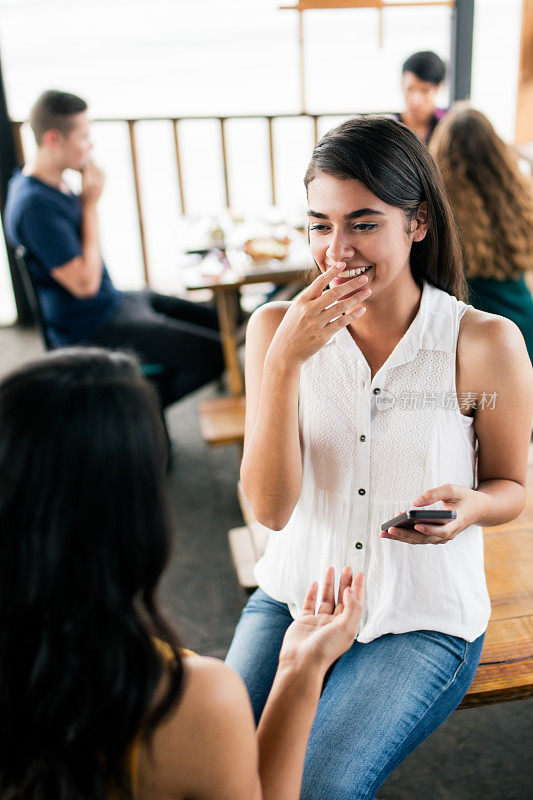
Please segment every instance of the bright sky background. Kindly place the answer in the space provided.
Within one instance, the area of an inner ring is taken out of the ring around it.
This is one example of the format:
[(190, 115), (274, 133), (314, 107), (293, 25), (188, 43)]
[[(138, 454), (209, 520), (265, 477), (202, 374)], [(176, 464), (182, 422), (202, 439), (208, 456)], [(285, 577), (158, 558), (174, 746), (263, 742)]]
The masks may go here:
[[(298, 113), (300, 109), (297, 13), (277, 10), (282, 0), (33, 0), (0, 0), (0, 48), (9, 112), (14, 119), (25, 119), (33, 101), (45, 88), (60, 88), (78, 93), (88, 100), (93, 117), (216, 115)], [(449, 53), (450, 9), (444, 8), (389, 9), (384, 12), (384, 45), (378, 43), (378, 12), (373, 9), (311, 12), (305, 16), (307, 111), (329, 114), (402, 108), (399, 80), (402, 61), (415, 50), (433, 49), (447, 60)], [(520, 35), (521, 0), (476, 0), (472, 103), (488, 114), (504, 138), (513, 139)], [(103, 253), (116, 284), (126, 289), (142, 286), (142, 270), (127, 133), (121, 125), (102, 124), (94, 127), (95, 157), (106, 171), (107, 183), (100, 205)], [(146, 123), (139, 129), (138, 141), (150, 262), (156, 288), (170, 289), (175, 278), (181, 233), (171, 130), (166, 123)], [(259, 215), (269, 204), (265, 128), (261, 121), (231, 121), (228, 132), (228, 155), (233, 207), (240, 212)], [(181, 139), (185, 186), (190, 213), (216, 213), (224, 206), (218, 130), (213, 122), (183, 124)], [(278, 122), (274, 130), (280, 209), (292, 218), (302, 213), (305, 201), (301, 181), (312, 147), (311, 129), (305, 122)], [(14, 320), (14, 307), (4, 251), (0, 245), (0, 324)], [(24, 140), (29, 155), (33, 145), (26, 131)], [(324, 130), (336, 123), (334, 119), (324, 121)], [(446, 104), (448, 96), (445, 89), (440, 102)]]

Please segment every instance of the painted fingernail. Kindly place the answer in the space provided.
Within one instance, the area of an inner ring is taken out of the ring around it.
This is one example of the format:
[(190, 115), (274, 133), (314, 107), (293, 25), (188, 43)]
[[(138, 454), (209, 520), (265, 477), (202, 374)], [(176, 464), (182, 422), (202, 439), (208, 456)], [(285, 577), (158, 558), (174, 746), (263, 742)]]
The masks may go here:
[(415, 530), (419, 531), (420, 532), (426, 532), (426, 530), (427, 530), (425, 526), (417, 525), (415, 525)]
[(360, 296), (361, 299), (364, 299), (370, 296), (372, 292), (370, 288), (368, 288), (363, 291)]
[(360, 275), (362, 276), (358, 276), (358, 280), (357, 281), (359, 285), (363, 285), (368, 282), (368, 277), (365, 275)]

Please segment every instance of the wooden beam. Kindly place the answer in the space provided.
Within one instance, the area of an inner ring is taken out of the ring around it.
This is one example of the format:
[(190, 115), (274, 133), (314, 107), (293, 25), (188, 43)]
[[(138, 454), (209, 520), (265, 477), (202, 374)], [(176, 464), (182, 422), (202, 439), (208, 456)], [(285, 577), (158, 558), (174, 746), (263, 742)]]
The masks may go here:
[(300, 11), (309, 10), (321, 10), (347, 8), (380, 8), (384, 5), (383, 0), (299, 0), (298, 4), (293, 7)]
[(279, 6), (280, 10), (295, 10), (299, 11), (312, 10), (348, 9), (361, 8), (374, 8), (379, 9), (386, 8), (409, 7), (425, 7), (444, 6), (453, 7), (455, 4), (455, 0), (431, 0), (431, 2), (408, 2), (410, 1), (390, 3), (385, 0), (300, 0), (297, 4), (290, 6)]
[(129, 131), (130, 147), (135, 190), (139, 229), (143, 263), (144, 278), (147, 286), (150, 286), (150, 279), (148, 257), (146, 242), (144, 222), (142, 206), (142, 196), (140, 182), (135, 134), (135, 120), (128, 120), (127, 122)]
[(516, 119), (515, 140), (518, 145), (533, 141), (533, 0), (523, 0), (522, 11), (522, 26), (520, 56), (519, 74), (517, 98)]

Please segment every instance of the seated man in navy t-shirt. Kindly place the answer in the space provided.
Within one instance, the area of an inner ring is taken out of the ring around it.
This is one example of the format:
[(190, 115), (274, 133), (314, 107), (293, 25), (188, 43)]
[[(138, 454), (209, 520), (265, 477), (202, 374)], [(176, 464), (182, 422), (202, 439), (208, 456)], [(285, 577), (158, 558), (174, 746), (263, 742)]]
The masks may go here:
[[(6, 235), (12, 246), (25, 246), (28, 265), (35, 283), (49, 339), (54, 347), (83, 344), (135, 350), (143, 362), (158, 365), (163, 369), (164, 381), (159, 385), (165, 406), (223, 373), (223, 361), (216, 312), (201, 305), (147, 291), (139, 292), (121, 292), (114, 287), (101, 256), (97, 214), (97, 203), (104, 187), (104, 174), (91, 160), (90, 125), (85, 101), (72, 94), (52, 90), (43, 93), (32, 108), (30, 122), (37, 141), (37, 153), (34, 163), (15, 175), (10, 181), (5, 212)], [(82, 190), (80, 195), (74, 194), (62, 178), (65, 169), (81, 171)]]

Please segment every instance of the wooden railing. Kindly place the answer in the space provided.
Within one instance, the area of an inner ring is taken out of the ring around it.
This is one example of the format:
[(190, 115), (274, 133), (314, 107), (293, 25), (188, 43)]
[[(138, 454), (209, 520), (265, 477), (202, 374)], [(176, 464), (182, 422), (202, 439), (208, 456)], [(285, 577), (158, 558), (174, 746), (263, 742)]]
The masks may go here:
[[(224, 200), (226, 208), (231, 208), (231, 188), (228, 168), (227, 147), (227, 123), (231, 120), (263, 120), (266, 124), (266, 134), (268, 141), (268, 149), (270, 184), (270, 199), (273, 206), (277, 202), (275, 149), (274, 142), (274, 121), (280, 119), (308, 119), (312, 121), (315, 144), (319, 136), (319, 119), (324, 118), (350, 117), (350, 111), (337, 113), (315, 114), (306, 113), (296, 114), (214, 116), (216, 115), (171, 117), (101, 118), (92, 121), (99, 124), (110, 123), (122, 123), (128, 126), (130, 150), (136, 201), (136, 206), (145, 282), (150, 286), (150, 272), (145, 223), (143, 213), (142, 195), (136, 134), (136, 125), (145, 122), (167, 122), (172, 128), (181, 214), (187, 214), (187, 202), (182, 173), (182, 155), (180, 141), (180, 126), (183, 122), (196, 121), (218, 121), (222, 160), (222, 168), (224, 192)], [(15, 140), (19, 163), (23, 164), (25, 160), (21, 130), (23, 122), (17, 121), (13, 123)]]
[[(227, 154), (227, 122), (231, 120), (244, 120), (248, 119), (265, 121), (268, 141), (268, 149), (271, 205), (277, 204), (274, 134), (274, 121), (280, 119), (308, 119), (312, 121), (315, 144), (319, 137), (319, 120), (323, 118), (349, 117), (352, 112), (343, 112), (317, 114), (304, 113), (296, 114), (257, 115), (238, 115), (218, 116), (212, 115), (173, 117), (102, 118), (94, 119), (94, 123), (122, 123), (128, 126), (131, 160), (134, 183), (138, 224), (144, 276), (146, 283), (150, 286), (150, 273), (145, 224), (142, 207), (142, 193), (136, 136), (136, 124), (146, 122), (168, 122), (172, 127), (180, 209), (183, 215), (187, 214), (187, 203), (184, 189), (179, 127), (182, 122), (193, 121), (218, 121), (222, 160), (222, 167), (225, 207), (231, 208), (231, 194)], [(19, 164), (23, 164), (25, 160), (21, 131), (23, 121), (14, 121), (13, 125), (16, 149)], [(533, 151), (524, 147), (514, 147), (516, 154), (529, 163), (533, 172)], [(376, 113), (392, 113), (390, 112), (372, 112)]]
[[(182, 174), (182, 159), (180, 141), (180, 124), (187, 121), (218, 121), (222, 160), (222, 167), (225, 207), (231, 208), (231, 191), (228, 167), (227, 150), (227, 123), (231, 120), (262, 120), (266, 122), (266, 133), (268, 140), (268, 149), (270, 184), (270, 199), (273, 206), (277, 202), (274, 135), (274, 121), (280, 119), (308, 119), (312, 121), (315, 144), (319, 137), (319, 120), (325, 118), (350, 117), (350, 112), (329, 113), (318, 114), (303, 113), (297, 114), (257, 115), (199, 116), (165, 117), (111, 118), (94, 119), (95, 123), (122, 123), (128, 126), (131, 160), (133, 174), (144, 277), (147, 285), (150, 285), (150, 271), (142, 202), (142, 191), (139, 168), (136, 135), (136, 124), (144, 122), (167, 122), (172, 128), (181, 214), (187, 214), (187, 205)], [(13, 124), (18, 160), (22, 165), (25, 159), (21, 133), (22, 121), (17, 121)], [(527, 151), (523, 148), (516, 147), (515, 151), (533, 167), (532, 151)], [(391, 113), (389, 112), (372, 112), (376, 113)]]

